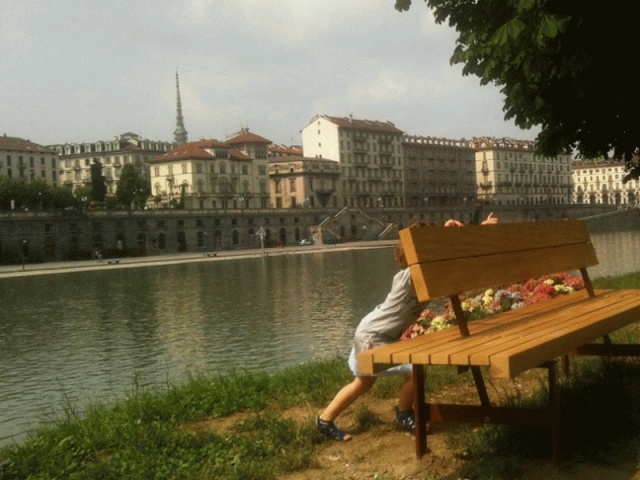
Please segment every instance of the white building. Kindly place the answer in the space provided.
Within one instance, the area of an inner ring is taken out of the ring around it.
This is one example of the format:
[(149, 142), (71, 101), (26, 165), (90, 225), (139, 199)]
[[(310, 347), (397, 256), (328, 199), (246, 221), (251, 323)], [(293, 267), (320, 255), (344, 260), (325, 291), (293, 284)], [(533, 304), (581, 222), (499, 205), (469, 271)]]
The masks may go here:
[(476, 151), (476, 175), (478, 188), (477, 193), (479, 201), (504, 205), (533, 204), (568, 204), (572, 202), (573, 192), (572, 159), (571, 155), (560, 155), (556, 157), (544, 157), (536, 155), (534, 151), (534, 143), (530, 141), (501, 138), (473, 138)]
[(638, 180), (632, 180), (622, 183), (626, 173), (624, 162), (586, 161), (575, 161), (573, 165), (573, 177), (574, 185), (573, 198), (575, 203), (582, 204), (604, 204), (630, 206), (637, 206), (639, 202), (640, 188)]
[(58, 153), (56, 150), (39, 145), (30, 141), (17, 137), (10, 137), (5, 134), (0, 137), (0, 176), (16, 179), (20, 179), (29, 182), (39, 179), (51, 186), (57, 185), (57, 175)]
[(355, 119), (351, 116), (347, 117), (335, 117), (324, 115), (316, 115), (302, 131), (303, 156), (338, 161), (341, 169), (340, 197), (338, 201), (340, 207), (403, 207), (405, 198), (403, 157), (402, 146), (403, 132), (390, 122), (385, 122)]
[(173, 146), (171, 142), (153, 141), (145, 139), (134, 133), (129, 132), (115, 137), (111, 140), (88, 143), (72, 143), (53, 145), (49, 147), (57, 152), (60, 159), (58, 165), (58, 184), (70, 187), (74, 190), (79, 187), (91, 185), (91, 165), (99, 162), (102, 166), (102, 173), (105, 178), (107, 186), (107, 195), (115, 194), (117, 181), (119, 180), (122, 167), (126, 164), (134, 164), (145, 177), (149, 179), (149, 166), (151, 159), (162, 153), (170, 150)]

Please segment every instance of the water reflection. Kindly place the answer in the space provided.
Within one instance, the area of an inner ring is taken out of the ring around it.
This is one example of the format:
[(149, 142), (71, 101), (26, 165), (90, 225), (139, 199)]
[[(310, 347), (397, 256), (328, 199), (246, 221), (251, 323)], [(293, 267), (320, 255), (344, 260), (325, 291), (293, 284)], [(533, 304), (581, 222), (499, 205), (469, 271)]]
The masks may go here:
[(395, 270), (391, 248), (384, 249), (270, 257), (134, 269), (121, 269), (60, 275), (4, 279), (0, 285), (0, 425), (0, 445), (23, 438), (24, 432), (49, 418), (58, 417), (65, 405), (73, 404), (81, 410), (82, 405), (123, 397), (135, 384), (152, 385), (181, 381), (189, 374), (209, 374), (247, 368), (271, 371), (315, 359), (346, 354), (355, 324), (370, 307), (384, 298)]
[(592, 239), (600, 264), (589, 269), (590, 275), (593, 278), (618, 275), (640, 271), (640, 231), (619, 231), (617, 232), (600, 232), (592, 235)]

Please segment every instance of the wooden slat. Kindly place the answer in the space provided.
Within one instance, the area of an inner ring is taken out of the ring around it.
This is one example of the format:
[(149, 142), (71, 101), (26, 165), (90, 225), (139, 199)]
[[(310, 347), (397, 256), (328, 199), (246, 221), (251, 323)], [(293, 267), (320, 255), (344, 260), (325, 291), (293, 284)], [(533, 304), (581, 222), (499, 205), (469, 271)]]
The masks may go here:
[(617, 303), (604, 310), (597, 316), (592, 316), (587, 312), (583, 312), (581, 321), (569, 327), (557, 329), (544, 336), (532, 339), (528, 342), (504, 351), (491, 357), (491, 374), (500, 377), (510, 377), (518, 374), (529, 368), (534, 364), (563, 355), (571, 350), (594, 340), (640, 319), (640, 299), (630, 299), (625, 303)]
[[(448, 365), (449, 361), (438, 358), (441, 349), (451, 349), (451, 341), (461, 341), (457, 328), (451, 328), (383, 346), (367, 351), (358, 354), (358, 368), (361, 373), (369, 374), (374, 373), (393, 364), (410, 363), (435, 364)], [(551, 309), (558, 309), (575, 304), (587, 298), (585, 291), (580, 291), (570, 295), (560, 296), (546, 302), (542, 302), (520, 309), (508, 311), (498, 315), (494, 315), (469, 323), (469, 328), (473, 338), (485, 331), (497, 328), (505, 328), (510, 324)]]
[(591, 243), (587, 227), (584, 221), (567, 220), (561, 221), (511, 223), (484, 226), (470, 225), (463, 228), (436, 226), (403, 229), (399, 233), (409, 265), (420, 263), (497, 254), (567, 245)]
[[(584, 291), (482, 319), (469, 324), (471, 336), (462, 338), (456, 329), (452, 328), (384, 346), (358, 354), (359, 368), (362, 373), (373, 373), (378, 367), (406, 363), (430, 365), (489, 366), (492, 376), (509, 377), (566, 353), (640, 319), (640, 296), (636, 290), (599, 292), (596, 298), (587, 297)], [(367, 361), (370, 366), (369, 371), (362, 368)]]
[(419, 300), (426, 301), (481, 288), (497, 287), (541, 276), (547, 274), (575, 270), (587, 265), (597, 264), (597, 257), (591, 244), (572, 245), (553, 247), (528, 251), (524, 254), (519, 252), (481, 256), (418, 264), (410, 267), (413, 284)]

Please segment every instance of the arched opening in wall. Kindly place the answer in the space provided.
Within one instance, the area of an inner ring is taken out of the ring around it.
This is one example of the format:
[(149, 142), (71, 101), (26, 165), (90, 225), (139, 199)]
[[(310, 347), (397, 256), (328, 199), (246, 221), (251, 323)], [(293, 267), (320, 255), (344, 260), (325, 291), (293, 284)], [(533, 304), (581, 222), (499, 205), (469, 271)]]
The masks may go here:
[(283, 246), (286, 245), (286, 237), (287, 239), (286, 229), (284, 228), (280, 228), (279, 233), (279, 240)]
[(164, 233), (160, 233), (158, 236), (158, 249), (161, 250), (165, 250), (166, 248), (166, 236)]
[(351, 225), (350, 231), (351, 235), (351, 240), (355, 240), (357, 239), (358, 229), (356, 225)]
[[(55, 258), (56, 254), (56, 250), (55, 239), (54, 237), (47, 237), (46, 239), (45, 237), (44, 248), (44, 254), (46, 258), (51, 259)], [(2, 252), (1, 245), (0, 246), (0, 257)]]
[(264, 239), (265, 245), (269, 245), (271, 241), (271, 233), (270, 229), (266, 228), (265, 231)]
[(116, 250), (121, 253), (125, 250), (126, 247), (124, 235), (120, 234), (116, 236)]
[(636, 201), (634, 192), (628, 192), (627, 197), (627, 203), (630, 205), (635, 205), (636, 203)]
[(138, 251), (139, 249), (140, 254), (145, 255), (147, 254), (147, 238), (145, 233), (138, 233), (137, 237), (136, 238), (136, 244)]
[(257, 235), (256, 236), (255, 231), (252, 227), (248, 232), (248, 243), (250, 247), (254, 247), (258, 244)]
[(92, 242), (95, 249), (100, 249), (101, 251), (104, 247), (104, 243), (103, 239), (101, 235), (97, 234), (98, 235), (94, 235)]
[(620, 205), (622, 203), (621, 199), (621, 195), (620, 192), (616, 192), (614, 196), (615, 202), (616, 205)]
[(346, 234), (345, 228), (342, 224), (339, 229), (340, 238), (343, 239), (345, 238), (345, 232)]
[(591, 194), (589, 197), (589, 203), (592, 204), (596, 204), (596, 198), (595, 194)]
[(80, 253), (79, 243), (79, 239), (78, 238), (74, 236), (69, 239), (68, 246), (68, 254), (70, 258), (78, 258), (78, 257)]
[(215, 230), (214, 233), (214, 248), (221, 248), (222, 246), (222, 235), (220, 230)]
[(299, 227), (296, 227), (294, 233), (295, 241), (298, 242), (301, 240), (300, 229)]
[(235, 246), (239, 245), (239, 233), (237, 230), (233, 230), (232, 235), (232, 244)]
[(177, 234), (177, 240), (178, 246), (177, 251), (180, 252), (186, 252), (187, 248), (187, 244), (185, 232), (180, 230)]

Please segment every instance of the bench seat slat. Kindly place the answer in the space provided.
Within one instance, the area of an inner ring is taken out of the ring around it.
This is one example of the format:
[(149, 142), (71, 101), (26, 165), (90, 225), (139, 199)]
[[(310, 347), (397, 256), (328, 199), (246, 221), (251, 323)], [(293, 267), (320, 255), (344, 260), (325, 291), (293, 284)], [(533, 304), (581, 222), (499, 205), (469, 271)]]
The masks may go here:
[[(491, 317), (469, 323), (471, 337), (461, 337), (455, 327), (384, 346), (359, 354), (359, 367), (362, 373), (371, 373), (389, 365), (408, 363), (431, 365), (488, 366), (492, 375), (498, 377), (512, 377), (525, 370), (562, 355), (624, 326), (640, 319), (640, 298), (635, 291), (613, 291), (600, 293), (597, 297), (591, 298), (580, 292), (504, 313)], [(372, 366), (370, 370), (362, 367), (368, 363)]]
[[(447, 349), (451, 347), (451, 342), (463, 341), (457, 328), (452, 327), (447, 329), (423, 335), (407, 340), (386, 345), (358, 354), (358, 368), (361, 373), (370, 374), (381, 370), (393, 364), (410, 363), (413, 355), (423, 352), (437, 353), (442, 349)], [(519, 309), (488, 317), (478, 321), (470, 322), (469, 327), (472, 338), (486, 330), (504, 327), (510, 323), (521, 320), (523, 317), (552, 308), (560, 308), (566, 305), (575, 303), (587, 297), (586, 292), (580, 291), (570, 295), (560, 296), (552, 300), (553, 307), (545, 302), (541, 302), (530, 306), (525, 309)], [(433, 364), (445, 365), (450, 363), (444, 361), (434, 361)], [(418, 362), (426, 364), (432, 363), (429, 358), (429, 361)]]

